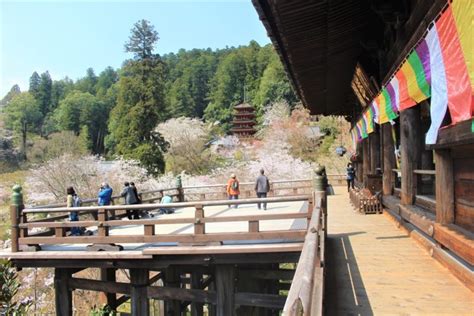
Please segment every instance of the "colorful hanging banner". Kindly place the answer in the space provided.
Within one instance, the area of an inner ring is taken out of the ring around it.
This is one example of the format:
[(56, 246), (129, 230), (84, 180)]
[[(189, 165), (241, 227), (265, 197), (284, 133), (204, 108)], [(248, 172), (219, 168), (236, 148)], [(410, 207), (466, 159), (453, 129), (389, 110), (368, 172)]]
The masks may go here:
[(449, 109), (451, 119), (454, 124), (471, 118), (473, 113), (471, 104), (472, 100), (472, 89), (466, 64), (464, 60), (460, 42), (456, 32), (455, 22), (451, 11), (451, 7), (448, 8), (428, 33), (426, 39), (431, 53), (430, 62), (432, 78), (432, 83), (431, 87), (432, 91), (430, 112), (431, 116), (431, 125), (426, 136), (425, 144), (435, 144), (437, 139), (438, 131), (444, 119), (447, 109)]
[(474, 53), (472, 28), (474, 7), (474, 0), (454, 0), (444, 11), (428, 32), (426, 37), (420, 41), (388, 83), (381, 90), (363, 114), (357, 125), (360, 136), (359, 140), (367, 137), (374, 129), (373, 122), (380, 124), (391, 122), (398, 117), (398, 113), (407, 109), (431, 97), (431, 125), (426, 136), (426, 144), (435, 144), (437, 135), (448, 109), (453, 124), (469, 119), (474, 115)]

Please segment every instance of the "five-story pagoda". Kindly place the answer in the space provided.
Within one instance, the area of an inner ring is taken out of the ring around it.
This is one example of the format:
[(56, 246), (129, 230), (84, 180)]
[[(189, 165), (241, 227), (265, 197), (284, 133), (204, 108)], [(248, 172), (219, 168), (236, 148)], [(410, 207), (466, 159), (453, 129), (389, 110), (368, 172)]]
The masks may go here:
[(232, 126), (231, 132), (235, 135), (240, 138), (248, 138), (253, 136), (256, 132), (255, 125), (256, 125), (255, 118), (255, 111), (254, 107), (246, 103), (242, 103), (234, 107), (234, 118), (232, 122), (233, 128)]

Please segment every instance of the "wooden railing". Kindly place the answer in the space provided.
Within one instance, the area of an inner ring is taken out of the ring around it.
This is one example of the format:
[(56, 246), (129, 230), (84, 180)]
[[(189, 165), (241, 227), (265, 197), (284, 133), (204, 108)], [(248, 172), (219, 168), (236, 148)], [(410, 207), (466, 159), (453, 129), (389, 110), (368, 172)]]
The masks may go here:
[[(253, 199), (187, 202), (164, 204), (152, 204), (126, 205), (127, 210), (155, 210), (161, 208), (181, 208), (190, 207), (194, 208), (194, 217), (145, 219), (127, 221), (112, 219), (107, 215), (108, 212), (123, 210), (125, 206), (90, 206), (70, 208), (65, 207), (25, 209), (21, 211), (18, 225), (19, 233), (18, 245), (61, 244), (116, 244), (162, 242), (206, 243), (211, 242), (220, 242), (228, 240), (286, 239), (290, 240), (301, 239), (305, 236), (305, 230), (282, 230), (262, 231), (258, 228), (260, 221), (286, 219), (310, 218), (313, 203), (311, 195), (297, 195), (299, 196), (276, 197), (261, 199)], [(256, 215), (220, 216), (206, 217), (204, 208), (210, 206), (251, 204), (264, 203), (290, 202), (291, 201), (308, 201), (309, 208), (307, 212), (303, 212), (273, 213)], [(59, 214), (72, 211), (78, 212), (80, 216), (92, 212), (97, 212), (98, 220), (62, 221), (41, 221), (29, 222), (29, 217), (36, 214)], [(206, 224), (219, 222), (248, 222), (248, 232), (230, 232), (206, 233)], [(186, 224), (193, 225), (195, 231), (190, 234), (173, 233), (169, 234), (161, 234), (155, 231), (155, 225), (163, 225), (166, 224)], [(144, 227), (142, 233), (137, 235), (109, 235), (109, 229), (132, 225), (136, 225)], [(92, 236), (66, 236), (67, 229), (72, 227), (97, 227), (97, 234)], [(54, 229), (54, 236), (30, 236), (29, 231), (36, 228)]]
[[(312, 179), (297, 179), (295, 180), (286, 180), (270, 181), (270, 190), (268, 193), (268, 197), (277, 196), (305, 194), (310, 194), (312, 190)], [(214, 184), (216, 185), (185, 186), (182, 188), (184, 197), (187, 201), (200, 200), (218, 200), (227, 198), (226, 188), (226, 184)], [(255, 182), (239, 182), (240, 198), (247, 198), (256, 197), (255, 188)]]
[(323, 315), (323, 310), (325, 259), (325, 242), (327, 231), (327, 208), (325, 192), (314, 192), (314, 198), (315, 204), (312, 217), (307, 230), (303, 247), (301, 254), (282, 314), (286, 316), (303, 315)]

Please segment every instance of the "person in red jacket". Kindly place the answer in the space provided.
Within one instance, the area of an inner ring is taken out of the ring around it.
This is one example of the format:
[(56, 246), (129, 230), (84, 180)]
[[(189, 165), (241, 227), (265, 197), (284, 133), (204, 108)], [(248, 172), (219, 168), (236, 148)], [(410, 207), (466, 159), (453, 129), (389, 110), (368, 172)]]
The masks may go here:
[[(226, 190), (228, 195), (229, 200), (237, 200), (240, 193), (239, 188), (239, 182), (237, 179), (235, 174), (232, 174), (230, 179), (228, 181)], [(233, 207), (237, 208), (237, 204)]]

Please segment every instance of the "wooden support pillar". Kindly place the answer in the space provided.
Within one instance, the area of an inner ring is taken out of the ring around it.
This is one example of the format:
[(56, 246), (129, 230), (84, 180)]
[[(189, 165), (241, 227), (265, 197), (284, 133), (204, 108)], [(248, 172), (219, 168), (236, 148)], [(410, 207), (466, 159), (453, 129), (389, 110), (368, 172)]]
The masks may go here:
[(394, 174), (392, 170), (396, 167), (395, 154), (395, 146), (393, 141), (392, 132), (392, 128), (391, 124), (388, 123), (381, 125), (383, 145), (383, 195), (393, 195), (393, 190)]
[(147, 294), (147, 289), (149, 278), (149, 271), (146, 269), (130, 269), (131, 293), (131, 312), (132, 316), (149, 316), (149, 300)]
[[(193, 289), (197, 289), (201, 290), (202, 284), (202, 278), (203, 274), (201, 272), (197, 271), (191, 273), (191, 288)], [(203, 316), (203, 303), (193, 302), (191, 304), (191, 315), (194, 316)]]
[[(117, 297), (116, 293), (112, 293), (102, 292), (100, 296), (100, 300), (102, 304), (106, 304), (109, 305), (114, 311), (117, 307)], [(101, 268), (100, 271), (100, 281), (116, 282), (116, 269), (114, 268)]]
[(436, 222), (442, 224), (449, 224), (454, 222), (454, 182), (453, 161), (449, 150), (435, 150), (436, 184)]
[(65, 268), (56, 268), (54, 278), (55, 294), (55, 298), (56, 316), (72, 316), (72, 292), (69, 288), (69, 281), (72, 275), (72, 270)]
[(362, 174), (363, 180), (362, 178), (364, 188), (366, 188), (368, 184), (368, 180), (367, 175), (371, 173), (370, 166), (371, 166), (370, 159), (370, 154), (369, 139), (367, 138), (363, 140), (362, 139), (363, 163), (363, 176)]
[(374, 132), (369, 135), (370, 157), (370, 173), (373, 174), (377, 174), (377, 170), (380, 166), (380, 137), (379, 132), (378, 130), (374, 130)]
[(233, 265), (217, 265), (216, 268), (215, 277), (217, 297), (217, 304), (216, 308), (217, 316), (234, 316), (235, 314), (234, 297), (235, 293), (234, 288), (234, 273), (235, 273)]
[[(164, 277), (164, 282), (166, 287), (170, 287), (179, 288), (180, 286), (180, 278), (178, 273), (175, 267), (174, 266), (170, 266), (165, 270)], [(165, 315), (170, 316), (176, 315), (180, 315), (181, 310), (180, 301), (178, 300), (166, 300), (164, 306), (165, 304)]]
[(405, 110), (400, 113), (400, 117), (401, 165), (401, 203), (406, 205), (413, 204), (416, 196), (416, 182), (412, 170), (419, 169), (421, 161), (421, 153), (424, 149), (422, 146), (422, 139), (420, 113), (419, 105)]

